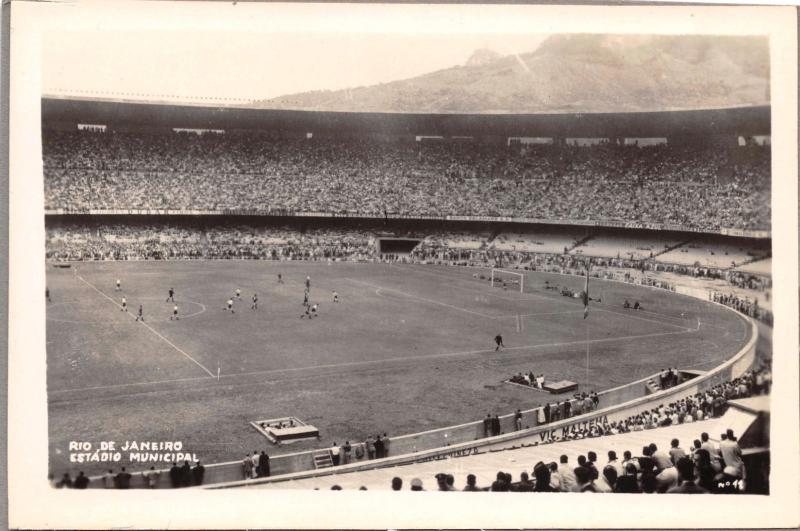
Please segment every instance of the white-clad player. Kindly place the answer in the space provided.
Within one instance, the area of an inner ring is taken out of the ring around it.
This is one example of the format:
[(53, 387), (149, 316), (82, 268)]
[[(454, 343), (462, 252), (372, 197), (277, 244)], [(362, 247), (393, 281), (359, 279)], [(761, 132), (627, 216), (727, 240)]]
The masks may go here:
[(178, 313), (178, 307), (176, 303), (173, 308), (173, 312), (171, 318), (170, 316), (170, 320), (179, 320)]
[(116, 291), (120, 291), (121, 289), (121, 280), (119, 279), (116, 280), (116, 285), (115, 289)]
[(121, 304), (121, 311), (125, 311), (126, 312), (128, 311), (127, 306), (127, 302), (125, 297), (122, 297)]
[(333, 301), (334, 303), (338, 303), (339, 301), (339, 296), (338, 294), (334, 289), (333, 294)]
[(224, 307), (223, 310), (226, 310), (232, 312), (230, 313), (235, 313), (235, 311), (233, 308), (233, 299), (231, 298), (227, 300), (227, 307)]
[(235, 293), (237, 300), (241, 298), (241, 290), (238, 288), (237, 288)]

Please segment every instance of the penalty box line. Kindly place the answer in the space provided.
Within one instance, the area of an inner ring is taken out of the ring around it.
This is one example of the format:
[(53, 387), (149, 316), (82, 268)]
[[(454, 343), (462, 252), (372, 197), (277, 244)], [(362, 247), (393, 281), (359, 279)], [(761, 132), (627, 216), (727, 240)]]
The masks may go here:
[[(139, 321), (141, 324), (166, 343), (206, 372), (211, 378), (216, 378), (216, 375), (214, 374), (207, 368), (160, 333), (143, 321)], [(113, 304), (119, 308), (122, 308), (122, 306), (102, 291), (79, 275), (75, 276), (88, 286), (107, 299)], [(127, 313), (130, 317), (135, 319), (134, 315), (131, 313)]]
[[(493, 348), (485, 349), (412, 356), (400, 357), (309, 366), (224, 374), (219, 377), (223, 379), (233, 379), (242, 377), (315, 370), (322, 369), (333, 369), (347, 367), (367, 366), (387, 363), (467, 356), (482, 354), (496, 354)], [(599, 343), (609, 343), (673, 335), (678, 335), (696, 332), (696, 329), (614, 337), (530, 345), (506, 347), (498, 354), (502, 355), (502, 351), (516, 351), (531, 350)], [(82, 388), (50, 390), (50, 394), (120, 388), (127, 387), (165, 384), (192, 381), (207, 380), (199, 377), (147, 382), (139, 382)]]
[[(561, 297), (527, 292), (528, 297), (522, 296), (515, 298), (489, 293), (482, 293), (481, 287), (472, 285), (470, 287), (454, 286), (448, 286), (478, 295), (482, 295), (511, 301), (544, 300), (551, 302), (566, 304), (572, 304)], [(416, 273), (425, 274), (451, 280), (461, 281), (463, 283), (470, 282), (467, 278), (452, 276), (432, 270), (424, 270), (424, 266), (410, 264), (409, 269), (405, 269), (393, 264), (388, 264), (396, 268), (405, 270), (410, 270)], [(664, 319), (670, 319), (681, 322), (687, 322), (690, 320), (679, 317), (643, 310), (637, 310), (643, 313), (652, 315)], [(594, 301), (593, 306), (599, 306), (599, 310), (622, 315), (629, 315), (609, 309), (614, 306)], [(653, 322), (659, 324), (665, 324), (678, 328), (689, 329), (689, 327), (668, 322), (652, 320), (637, 316), (632, 316), (640, 320)], [(723, 327), (704, 323), (703, 324), (720, 329), (727, 330)], [(527, 273), (536, 273), (532, 271), (520, 274), (527, 276)]]

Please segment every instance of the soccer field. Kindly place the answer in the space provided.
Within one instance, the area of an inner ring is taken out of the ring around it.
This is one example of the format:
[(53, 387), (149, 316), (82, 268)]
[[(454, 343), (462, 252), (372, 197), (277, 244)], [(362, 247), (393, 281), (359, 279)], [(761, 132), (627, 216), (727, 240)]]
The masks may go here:
[[(66, 458), (68, 441), (179, 441), (205, 463), (240, 459), (245, 453), (271, 446), (248, 424), (251, 420), (295, 416), (320, 428), (321, 439), (267, 449), (272, 454), (288, 453), (387, 432), (391, 436), (476, 420), (490, 412), (503, 414), (547, 403), (551, 395), (501, 382), (519, 371), (545, 374), (548, 379), (577, 381), (581, 390), (604, 390), (648, 375), (666, 367), (709, 369), (729, 357), (748, 340), (749, 326), (731, 311), (678, 294), (591, 279), (593, 303), (585, 321), (581, 301), (544, 289), (545, 281), (582, 290), (583, 278), (541, 273), (526, 273), (524, 293), (494, 287), (472, 275), (478, 270), (435, 266), (308, 262), (226, 261), (81, 263), (67, 270), (48, 266), (47, 351), (51, 470), (73, 470)], [(305, 276), (311, 277), (311, 303), (319, 303), (319, 315), (311, 320), (301, 318)], [(180, 320), (171, 322), (172, 303), (165, 301), (169, 287), (175, 288)], [(242, 290), (233, 314), (222, 309), (238, 288)], [(644, 311), (622, 310), (623, 299), (641, 301)], [(502, 334), (506, 348), (495, 353), (493, 337)], [(145, 324), (133, 321), (139, 304), (143, 305)], [(252, 293), (259, 293), (259, 310), (250, 310)], [(79, 468), (93, 474), (108, 467), (84, 465)], [(119, 306), (123, 295), (128, 300), (127, 314)], [(332, 303), (332, 291), (338, 291), (341, 303)], [(116, 278), (122, 281), (122, 290), (115, 291)]]

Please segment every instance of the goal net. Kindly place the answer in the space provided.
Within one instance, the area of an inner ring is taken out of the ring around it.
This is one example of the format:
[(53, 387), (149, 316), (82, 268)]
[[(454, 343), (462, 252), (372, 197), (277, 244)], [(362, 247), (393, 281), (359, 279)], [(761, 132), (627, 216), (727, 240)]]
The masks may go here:
[(522, 294), (524, 287), (524, 274), (516, 272), (499, 269), (491, 269), (491, 286), (504, 288), (506, 289), (518, 291)]

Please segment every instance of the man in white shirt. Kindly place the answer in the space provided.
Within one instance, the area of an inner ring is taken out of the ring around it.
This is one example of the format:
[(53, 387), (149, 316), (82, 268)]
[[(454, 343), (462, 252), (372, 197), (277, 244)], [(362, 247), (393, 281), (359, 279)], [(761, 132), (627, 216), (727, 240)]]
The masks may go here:
[(565, 455), (560, 455), (560, 464), (558, 468), (561, 480), (561, 485), (560, 490), (563, 492), (574, 492), (577, 484), (576, 477), (573, 468), (568, 465), (568, 457)]
[(669, 455), (665, 452), (658, 449), (654, 443), (651, 443), (649, 446), (652, 453), (652, 457), (655, 462), (658, 469), (661, 470), (674, 466), (673, 465)]
[(607, 466), (612, 466), (617, 473), (617, 477), (624, 475), (624, 467), (622, 463), (618, 459), (615, 451), (611, 450), (608, 453), (609, 462), (608, 460)]
[(701, 435), (701, 449), (708, 451), (710, 458), (712, 467), (716, 473), (722, 472), (721, 459), (721, 455), (718, 447), (710, 441), (708, 433), (704, 432)]
[(728, 429), (724, 440), (721, 440), (719, 447), (722, 458), (726, 466), (726, 473), (727, 475), (730, 468), (734, 473), (729, 474), (740, 479), (744, 478), (744, 465), (742, 457), (742, 452), (731, 429)]
[(628, 464), (633, 464), (637, 471), (637, 474), (641, 468), (638, 460), (633, 458), (630, 451), (624, 451), (624, 458), (622, 464), (623, 469), (626, 469)]
[(256, 479), (258, 476), (258, 468), (260, 457), (257, 451), (254, 452), (251, 458), (251, 465), (250, 470), (252, 479)]

